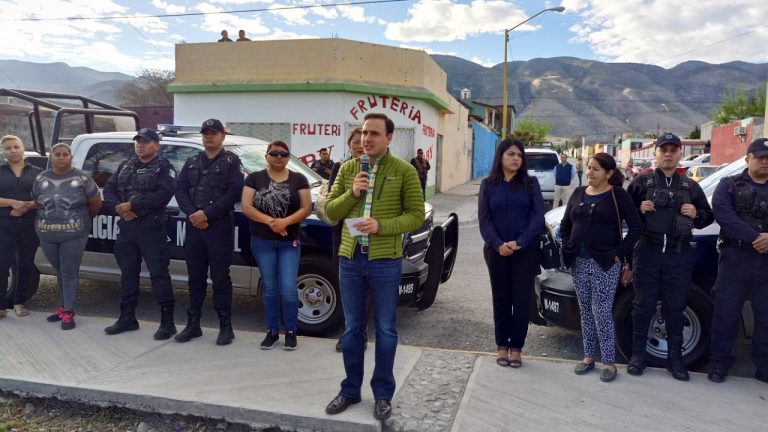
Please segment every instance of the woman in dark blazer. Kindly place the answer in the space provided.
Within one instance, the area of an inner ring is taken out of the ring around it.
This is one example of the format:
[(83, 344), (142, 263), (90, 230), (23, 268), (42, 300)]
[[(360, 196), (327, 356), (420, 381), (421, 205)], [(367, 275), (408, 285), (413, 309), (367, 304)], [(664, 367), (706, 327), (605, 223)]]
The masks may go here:
[[(623, 262), (631, 260), (633, 248), (643, 229), (639, 214), (629, 194), (622, 188), (624, 177), (612, 156), (605, 153), (596, 153), (587, 164), (587, 186), (576, 189), (569, 200), (560, 228), (562, 239), (564, 264), (571, 269), (579, 303), (584, 351), (584, 360), (575, 367), (575, 373), (581, 375), (594, 369), (595, 340), (599, 337), (603, 366), (600, 379), (606, 383), (616, 378), (615, 353), (615, 331), (612, 313), (613, 303)], [(620, 221), (627, 222), (628, 234), (622, 239), (622, 227)]]
[(505, 139), (497, 147), (489, 176), (482, 181), (479, 192), (478, 211), (480, 231), (485, 244), (483, 252), (490, 276), (493, 302), (493, 310), (497, 351), (497, 364), (502, 366), (521, 367), (521, 353), (527, 334), (531, 300), (536, 276), (540, 271), (538, 249), (538, 238), (544, 227), (544, 202), (537, 178), (528, 175), (524, 146), (517, 140)]

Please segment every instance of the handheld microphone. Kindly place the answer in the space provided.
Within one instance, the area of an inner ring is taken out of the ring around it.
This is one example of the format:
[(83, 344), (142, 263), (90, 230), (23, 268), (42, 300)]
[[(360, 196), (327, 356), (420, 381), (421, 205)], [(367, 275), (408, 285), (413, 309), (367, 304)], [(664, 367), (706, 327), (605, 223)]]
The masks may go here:
[(368, 173), (370, 164), (370, 159), (368, 155), (367, 154), (363, 154), (360, 158), (360, 168), (361, 166), (360, 172), (363, 172)]

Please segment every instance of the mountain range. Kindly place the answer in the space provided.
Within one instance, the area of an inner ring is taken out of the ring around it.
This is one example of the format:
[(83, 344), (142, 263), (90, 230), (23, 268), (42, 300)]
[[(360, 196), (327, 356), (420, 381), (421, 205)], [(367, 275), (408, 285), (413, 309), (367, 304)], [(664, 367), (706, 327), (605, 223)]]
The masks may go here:
[[(558, 57), (509, 62), (508, 103), (516, 108), (518, 118), (527, 117), (551, 123), (553, 135), (564, 137), (586, 136), (592, 139), (612, 139), (621, 135), (651, 133), (667, 130), (684, 135), (707, 120), (709, 113), (717, 106), (728, 89), (738, 85), (751, 90), (768, 79), (768, 64), (755, 64), (739, 61), (722, 64), (689, 61), (668, 69), (651, 65), (627, 63), (606, 63), (569, 57)], [(62, 62), (43, 64), (12, 60), (0, 60), (0, 87), (18, 88), (79, 94), (109, 103), (116, 103), (114, 90), (133, 76), (117, 72), (103, 72), (83, 67), (72, 67)], [(469, 89), (473, 100), (493, 105), (502, 105), (503, 64), (486, 67), (458, 57), (442, 55), (432, 55), (436, 62), (448, 73), (448, 91), (458, 99), (463, 89)]]
[[(688, 61), (669, 69), (651, 65), (627, 63), (606, 63), (569, 57), (558, 57), (509, 62), (508, 70), (508, 104), (515, 106), (518, 118), (526, 117), (550, 123), (556, 137), (587, 136), (593, 139), (611, 139), (615, 137), (669, 130), (685, 136), (696, 126), (706, 122), (710, 113), (717, 107), (728, 89), (739, 85), (746, 89), (753, 89), (768, 79), (768, 64), (755, 64), (738, 61), (722, 64), (712, 64), (696, 61)], [(462, 88), (471, 90), (471, 99), (494, 105), (502, 106), (503, 63), (489, 68), (454, 56), (432, 55), (438, 63), (448, 74), (448, 91), (459, 99)]]

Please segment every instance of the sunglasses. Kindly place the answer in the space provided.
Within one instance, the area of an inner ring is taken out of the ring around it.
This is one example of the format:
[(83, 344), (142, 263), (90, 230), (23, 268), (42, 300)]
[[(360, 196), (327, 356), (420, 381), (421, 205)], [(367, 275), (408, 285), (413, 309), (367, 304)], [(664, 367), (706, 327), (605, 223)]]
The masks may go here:
[(274, 151), (269, 151), (267, 154), (272, 157), (281, 158), (286, 158), (290, 156), (290, 153), (285, 151), (276, 151), (272, 150)]

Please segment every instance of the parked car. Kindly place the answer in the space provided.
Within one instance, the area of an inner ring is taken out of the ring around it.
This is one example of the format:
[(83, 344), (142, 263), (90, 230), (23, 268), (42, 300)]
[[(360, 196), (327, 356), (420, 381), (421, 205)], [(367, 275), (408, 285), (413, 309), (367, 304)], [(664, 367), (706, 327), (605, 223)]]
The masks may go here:
[[(322, 221), (314, 213), (302, 223), (302, 250), (297, 287), (299, 299), (299, 331), (307, 335), (327, 335), (339, 329), (344, 321), (338, 279), (338, 268), (332, 265), (332, 228)], [(450, 279), (458, 247), (458, 217), (454, 214), (439, 223), (433, 222), (434, 210), (428, 202), (425, 206), (425, 220), (420, 228), (404, 236), (402, 272), (398, 304), (425, 310), (433, 304), (440, 284)], [(70, 139), (74, 165), (93, 177), (99, 187), (103, 187), (121, 163), (134, 154), (132, 138), (136, 132), (88, 133)], [(117, 223), (120, 218), (109, 209), (103, 208), (95, 218), (80, 269), (80, 276), (85, 279), (120, 281), (120, 272), (113, 254), (115, 240), (119, 230)], [(240, 212), (239, 203), (235, 210), (235, 247), (231, 262), (231, 273), (234, 292), (240, 294), (261, 295), (261, 283), (258, 265), (250, 250), (249, 220)], [(174, 197), (167, 207), (167, 233), (171, 248), (170, 272), (174, 289), (187, 289), (187, 271), (183, 249), (188, 218), (179, 208)], [(175, 126), (162, 130), (161, 152), (179, 172), (187, 158), (204, 149), (198, 127), (191, 133)], [(224, 148), (240, 156), (244, 175), (266, 168), (265, 154), (268, 143), (255, 138), (227, 135)], [(312, 189), (313, 207), (323, 179), (292, 155), (287, 168), (306, 176)], [(57, 112), (55, 124), (59, 124), (59, 114), (97, 114), (100, 109), (94, 108), (95, 101), (89, 100), (89, 109), (63, 108)], [(34, 262), (42, 274), (56, 274), (39, 249)], [(134, 117), (139, 128), (136, 113), (102, 109), (113, 116), (120, 115)], [(15, 292), (16, 267), (12, 271), (9, 297)], [(149, 283), (149, 274), (143, 266), (141, 277), (144, 283)], [(39, 104), (35, 91), (27, 99), (34, 104)], [(54, 129), (52, 141), (58, 141), (59, 129)], [(38, 287), (36, 282), (28, 294), (32, 296)]]
[[(689, 368), (696, 369), (708, 362), (710, 329), (713, 307), (710, 293), (717, 276), (718, 262), (718, 251), (716, 247), (719, 231), (717, 222), (703, 229), (694, 231), (694, 236), (691, 242), (694, 252), (694, 262), (692, 286), (688, 298), (687, 308), (684, 312), (685, 324), (683, 335), (683, 360)], [(580, 315), (572, 278), (567, 268), (543, 270), (536, 283), (537, 313), (550, 324), (575, 330), (580, 329)], [(618, 284), (613, 309), (617, 335), (617, 350), (628, 359), (631, 354), (632, 334), (632, 322), (630, 313), (632, 309), (633, 288)], [(666, 332), (660, 304), (648, 330), (647, 358), (651, 366), (663, 367), (666, 363)], [(699, 184), (710, 202), (716, 186), (722, 178), (740, 173), (747, 166), (743, 158), (731, 163), (702, 180)], [(559, 228), (565, 209), (561, 207), (545, 214), (547, 233), (561, 243)], [(742, 322), (742, 328), (745, 335), (751, 338), (753, 327), (751, 313), (745, 313)], [(745, 312), (750, 310), (747, 304)]]
[(691, 167), (686, 170), (686, 175), (695, 181), (699, 182), (719, 169), (719, 166), (702, 165), (700, 166), (695, 166)]
[(545, 201), (552, 201), (554, 198), (554, 191), (555, 181), (553, 172), (555, 167), (559, 162), (559, 154), (553, 150), (546, 148), (526, 148), (525, 151), (529, 175), (537, 178), (541, 188), (543, 197)]
[(710, 164), (711, 157), (709, 153), (699, 155), (691, 160), (684, 160), (680, 162), (680, 165), (686, 168), (688, 168), (693, 166), (706, 165)]

